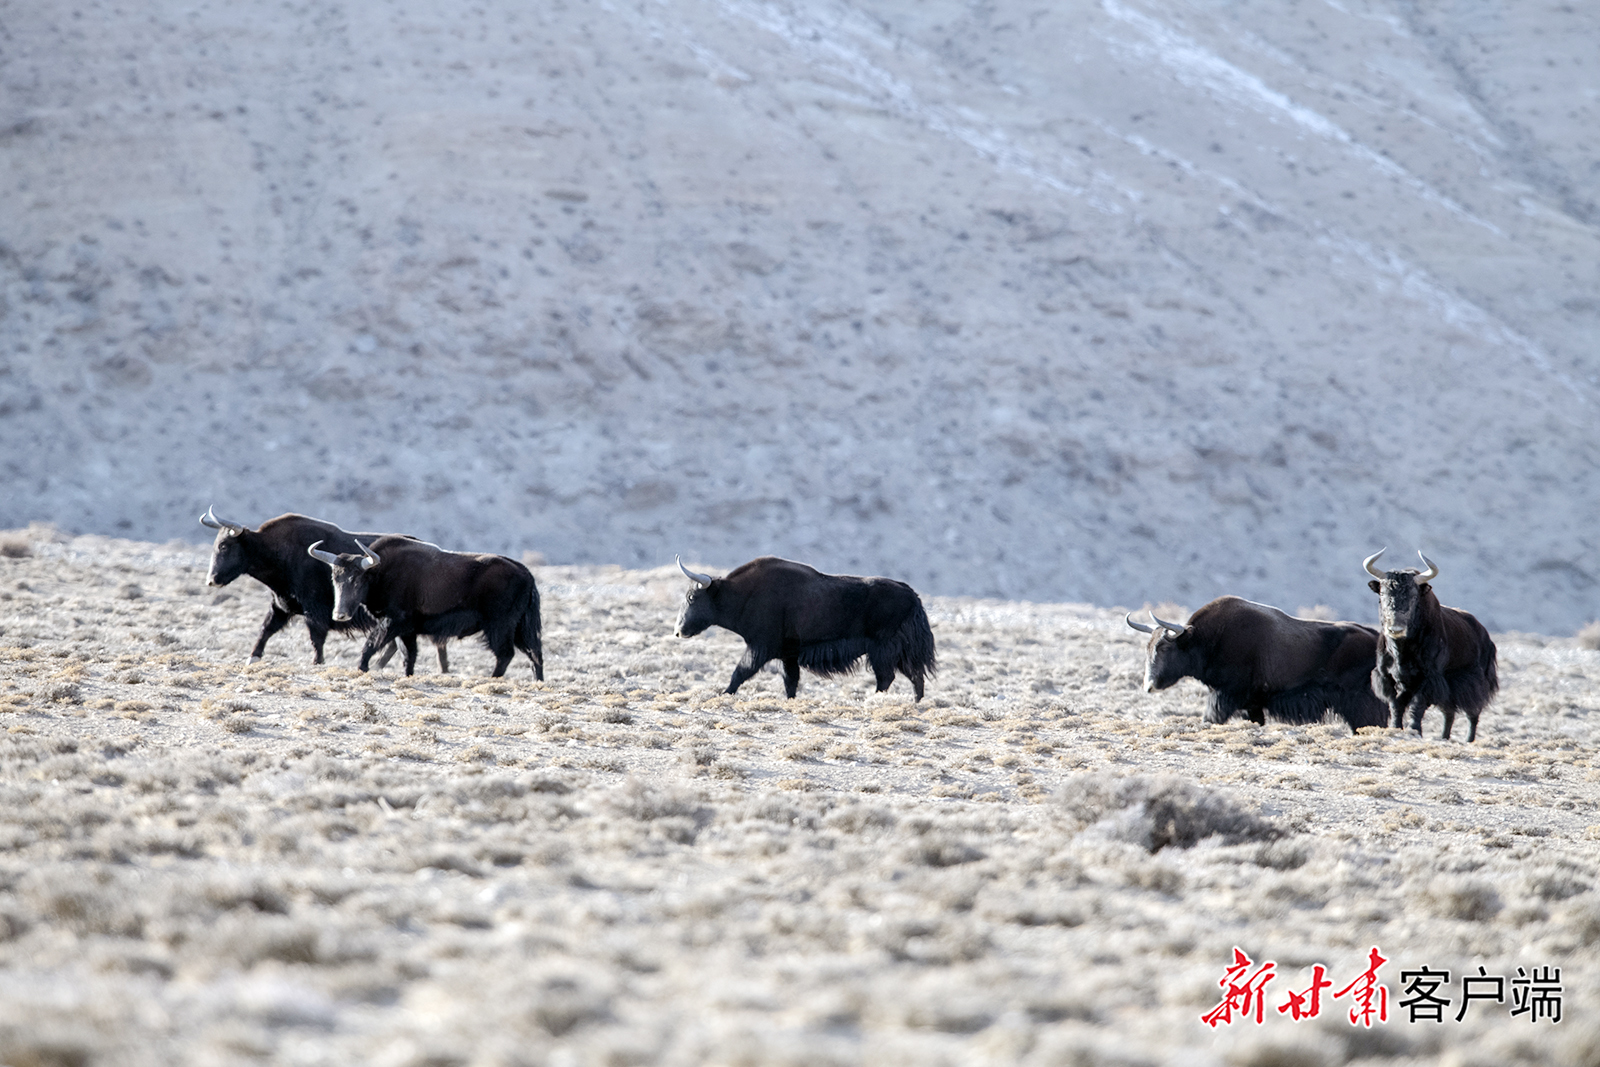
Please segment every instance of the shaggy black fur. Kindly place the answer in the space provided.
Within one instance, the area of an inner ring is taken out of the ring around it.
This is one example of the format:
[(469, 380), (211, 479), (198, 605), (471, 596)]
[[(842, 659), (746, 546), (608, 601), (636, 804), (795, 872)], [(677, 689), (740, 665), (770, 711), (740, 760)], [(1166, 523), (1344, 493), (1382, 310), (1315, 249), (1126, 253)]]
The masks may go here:
[(523, 564), (504, 556), (448, 552), (429, 544), (396, 537), (381, 537), (368, 546), (380, 562), (364, 569), (362, 554), (339, 553), (331, 566), (335, 619), (368, 614), (367, 637), (359, 667), (364, 672), (373, 653), (388, 640), (398, 640), (405, 649), (405, 674), (413, 674), (418, 635), (438, 640), (480, 634), (497, 659), (492, 676), (501, 677), (518, 649), (531, 660), (535, 679), (543, 680), (540, 599), (533, 577)]
[(926, 679), (936, 672), (935, 644), (928, 618), (917, 594), (907, 584), (887, 578), (863, 578), (822, 574), (805, 564), (762, 556), (703, 586), (688, 589), (676, 629), (679, 636), (693, 636), (716, 624), (745, 638), (747, 651), (735, 669), (726, 692), (732, 694), (767, 662), (778, 658), (783, 664), (786, 696), (796, 696), (801, 666), (825, 677), (848, 673), (866, 656), (880, 692), (891, 687), (897, 670), (911, 681), (916, 699), (922, 699)]
[(1196, 611), (1180, 635), (1155, 626), (1147, 647), (1146, 691), (1168, 688), (1184, 677), (1193, 677), (1208, 688), (1205, 722), (1221, 723), (1240, 713), (1257, 723), (1273, 720), (1301, 724), (1321, 721), (1332, 714), (1353, 729), (1387, 724), (1387, 710), (1369, 689), (1370, 662), (1377, 650), (1377, 630), (1357, 623), (1296, 619), (1275, 608), (1228, 596), (1212, 601)]
[(1449, 739), (1457, 712), (1465, 713), (1469, 723), (1468, 743), (1475, 740), (1480, 714), (1498, 691), (1497, 649), (1486, 628), (1469, 612), (1441, 605), (1429, 583), (1417, 584), (1415, 568), (1383, 572), (1386, 577), (1369, 581), (1369, 587), (1380, 596), (1380, 615), (1385, 636), (1379, 646), (1370, 681), (1373, 692), (1387, 702), (1392, 728), (1408, 726), (1420, 735), (1426, 709), (1437, 705), (1444, 717), (1442, 738)]
[[(336, 621), (332, 617), (333, 593), (327, 564), (308, 556), (306, 548), (320, 541), (325, 550), (336, 553), (360, 551), (356, 538), (368, 543), (384, 535), (375, 533), (350, 533), (329, 522), (291, 512), (263, 522), (257, 530), (229, 525), (217, 530), (207, 581), (210, 586), (224, 587), (245, 574), (265, 584), (272, 593), (272, 602), (250, 657), (261, 659), (268, 639), (282, 629), (294, 616), (303, 615), (314, 651), (314, 664), (324, 663), (324, 645), (328, 633), (364, 628), (365, 620)], [(395, 650), (391, 642), (378, 665), (383, 667)], [(442, 667), (446, 661), (442, 643), (438, 648)], [(211, 525), (203, 515), (202, 525)]]

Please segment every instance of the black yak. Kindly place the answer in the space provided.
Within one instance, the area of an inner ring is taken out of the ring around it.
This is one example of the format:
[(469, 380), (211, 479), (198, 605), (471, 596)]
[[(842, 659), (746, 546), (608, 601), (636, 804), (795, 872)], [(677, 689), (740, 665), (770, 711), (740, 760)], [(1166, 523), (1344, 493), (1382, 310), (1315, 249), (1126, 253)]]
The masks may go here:
[(481, 633), (496, 659), (493, 677), (502, 676), (518, 648), (530, 658), (536, 680), (543, 680), (540, 601), (534, 578), (524, 564), (503, 556), (449, 552), (430, 544), (396, 536), (383, 536), (351, 553), (333, 553), (308, 545), (308, 555), (330, 565), (333, 600), (332, 618), (367, 628), (367, 638), (358, 667), (364, 672), (373, 653), (388, 640), (399, 640), (405, 650), (405, 674), (413, 674), (418, 634), (441, 640)]
[(1270, 718), (1289, 723), (1319, 722), (1330, 710), (1354, 729), (1387, 724), (1387, 709), (1371, 690), (1369, 676), (1378, 641), (1376, 629), (1351, 622), (1328, 622), (1291, 617), (1277, 608), (1226, 595), (1201, 606), (1184, 626), (1151, 616), (1155, 626), (1143, 625), (1126, 616), (1127, 625), (1151, 635), (1147, 647), (1146, 692), (1164, 689), (1190, 676), (1209, 688), (1205, 722), (1222, 724), (1241, 711), (1258, 725)]
[[(351, 534), (331, 523), (291, 512), (266, 521), (257, 529), (216, 517), (212, 507), (198, 519), (202, 525), (217, 530), (206, 584), (216, 587), (226, 586), (244, 574), (256, 579), (268, 588), (274, 598), (250, 657), (253, 662), (262, 658), (267, 641), (297, 615), (304, 615), (317, 664), (324, 663), (324, 645), (328, 632), (359, 628), (353, 620), (337, 621), (332, 618), (333, 596), (327, 564), (308, 557), (305, 550), (313, 543), (322, 543), (339, 552), (359, 552), (356, 537), (369, 541), (384, 535), (373, 533)], [(395, 652), (391, 643), (377, 665), (383, 666)], [(448, 662), (442, 642), (438, 646), (441, 668)]]
[(1442, 738), (1449, 739), (1457, 711), (1466, 713), (1469, 724), (1468, 743), (1475, 740), (1479, 716), (1498, 690), (1497, 649), (1485, 627), (1469, 612), (1441, 605), (1429, 584), (1439, 573), (1438, 566), (1418, 552), (1428, 570), (1424, 573), (1412, 568), (1380, 572), (1375, 564), (1384, 549), (1363, 561), (1363, 567), (1373, 577), (1368, 586), (1380, 596), (1380, 625), (1383, 637), (1371, 675), (1371, 689), (1387, 702), (1392, 727), (1402, 728), (1408, 715), (1410, 727), (1420, 735), (1425, 710), (1438, 705), (1444, 717)]
[(679, 569), (695, 584), (686, 592), (675, 630), (678, 637), (691, 637), (716, 624), (746, 639), (746, 653), (734, 670), (726, 692), (732, 694), (772, 658), (782, 660), (786, 696), (796, 696), (801, 666), (825, 677), (849, 672), (866, 655), (881, 693), (891, 687), (897, 670), (911, 681), (917, 701), (923, 697), (925, 679), (936, 672), (935, 643), (927, 616), (916, 592), (903, 582), (879, 577), (865, 578), (823, 574), (806, 564), (765, 556), (741, 565), (722, 578), (688, 571), (678, 560)]

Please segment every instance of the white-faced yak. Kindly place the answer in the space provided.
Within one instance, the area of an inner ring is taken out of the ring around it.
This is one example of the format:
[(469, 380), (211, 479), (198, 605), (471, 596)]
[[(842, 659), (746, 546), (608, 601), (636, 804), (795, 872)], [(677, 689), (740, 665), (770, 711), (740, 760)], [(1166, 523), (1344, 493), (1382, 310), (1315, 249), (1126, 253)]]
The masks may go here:
[(1380, 596), (1380, 626), (1383, 637), (1371, 675), (1371, 688), (1388, 703), (1391, 726), (1402, 729), (1408, 716), (1410, 728), (1420, 734), (1425, 710), (1438, 705), (1444, 717), (1442, 738), (1449, 739), (1456, 712), (1465, 712), (1469, 724), (1468, 743), (1475, 740), (1479, 716), (1498, 690), (1497, 649), (1485, 627), (1469, 612), (1441, 605), (1429, 584), (1439, 573), (1438, 567), (1418, 551), (1428, 571), (1411, 568), (1382, 572), (1375, 566), (1384, 549), (1363, 561), (1363, 568), (1373, 577), (1368, 586)]

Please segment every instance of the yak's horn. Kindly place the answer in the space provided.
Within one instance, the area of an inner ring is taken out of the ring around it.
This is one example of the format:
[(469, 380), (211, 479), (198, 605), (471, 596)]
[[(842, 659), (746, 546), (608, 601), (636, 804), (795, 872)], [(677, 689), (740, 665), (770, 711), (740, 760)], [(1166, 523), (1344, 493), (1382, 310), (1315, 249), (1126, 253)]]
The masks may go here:
[(1136, 622), (1131, 618), (1131, 611), (1124, 619), (1130, 627), (1140, 632), (1147, 633), (1153, 633), (1154, 627)]
[(1185, 626), (1165, 621), (1155, 616), (1151, 610), (1150, 616), (1156, 624), (1171, 632), (1175, 636), (1180, 635), (1185, 632), (1186, 628)]
[(689, 571), (681, 562), (681, 556), (675, 556), (675, 560), (683, 574), (702, 588), (709, 586), (714, 580), (712, 576)]
[(1415, 579), (1416, 583), (1420, 586), (1436, 578), (1439, 572), (1437, 565), (1430, 560), (1418, 550), (1418, 555), (1429, 568), (1427, 572), (1416, 574)]
[(318, 547), (324, 542), (320, 540), (308, 547), (308, 555), (330, 566), (334, 565), (337, 561), (337, 556), (333, 553), (322, 550)]
[(356, 543), (363, 553), (362, 569), (366, 570), (381, 562), (380, 558), (376, 553), (372, 552), (368, 546), (356, 540)]
[(1384, 572), (1376, 569), (1375, 564), (1376, 560), (1382, 555), (1386, 548), (1384, 548), (1366, 558), (1363, 562), (1364, 569), (1375, 578), (1382, 580), (1385, 576)]
[(213, 529), (228, 529), (236, 533), (243, 532), (246, 528), (241, 524), (233, 523), (216, 517), (213, 510), (214, 506), (208, 506), (207, 512), (198, 519), (201, 524)]

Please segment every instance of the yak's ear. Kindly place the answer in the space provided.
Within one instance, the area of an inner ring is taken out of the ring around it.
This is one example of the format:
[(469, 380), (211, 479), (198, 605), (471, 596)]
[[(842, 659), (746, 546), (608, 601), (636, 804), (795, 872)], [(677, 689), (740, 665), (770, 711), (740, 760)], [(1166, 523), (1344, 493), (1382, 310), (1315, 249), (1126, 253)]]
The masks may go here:
[(1380, 583), (1376, 579), (1368, 581), (1369, 588), (1375, 593), (1380, 593), (1381, 591)]

